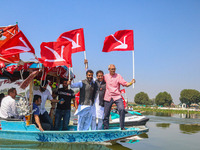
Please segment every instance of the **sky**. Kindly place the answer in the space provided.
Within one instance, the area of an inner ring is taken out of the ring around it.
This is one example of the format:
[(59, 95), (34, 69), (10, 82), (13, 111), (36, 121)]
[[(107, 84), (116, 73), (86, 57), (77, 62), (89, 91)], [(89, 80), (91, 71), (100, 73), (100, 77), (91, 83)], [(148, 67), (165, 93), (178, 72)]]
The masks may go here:
[[(173, 100), (176, 104), (180, 103), (179, 99), (180, 93), (183, 89), (195, 89), (200, 91), (200, 38), (200, 0), (122, 0), (124, 1), (116, 0), (75, 0), (28, 0), (19, 0), (15, 1), (1, 0), (1, 13), (0, 26), (12, 25), (18, 23), (19, 27), (28, 39), (35, 49), (37, 57), (40, 57), (40, 44), (43, 42), (49, 42), (56, 41), (60, 34), (67, 31), (80, 28), (84, 28), (86, 54), (89, 64), (89, 68), (95, 72), (101, 70), (108, 74), (108, 64), (115, 64), (117, 73), (121, 74), (126, 81), (130, 82), (133, 77), (133, 62), (132, 51), (103, 53), (102, 50), (105, 37), (118, 31), (127, 29), (134, 30), (134, 51), (135, 75), (136, 83), (134, 88), (132, 87), (125, 88), (128, 101), (133, 102), (135, 94), (142, 92), (147, 93), (150, 99), (155, 98), (158, 93), (166, 91), (171, 94)], [(73, 70), (76, 77), (75, 82), (85, 79), (84, 60), (84, 52), (72, 54)], [(34, 59), (31, 54), (22, 54), (21, 59), (25, 61)]]

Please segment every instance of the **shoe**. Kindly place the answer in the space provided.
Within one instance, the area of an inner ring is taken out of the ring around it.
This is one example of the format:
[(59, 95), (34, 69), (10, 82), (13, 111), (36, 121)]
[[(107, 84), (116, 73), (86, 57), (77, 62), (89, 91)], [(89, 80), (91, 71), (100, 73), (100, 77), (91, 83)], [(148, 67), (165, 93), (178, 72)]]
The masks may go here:
[(125, 128), (121, 128), (121, 130), (127, 130)]

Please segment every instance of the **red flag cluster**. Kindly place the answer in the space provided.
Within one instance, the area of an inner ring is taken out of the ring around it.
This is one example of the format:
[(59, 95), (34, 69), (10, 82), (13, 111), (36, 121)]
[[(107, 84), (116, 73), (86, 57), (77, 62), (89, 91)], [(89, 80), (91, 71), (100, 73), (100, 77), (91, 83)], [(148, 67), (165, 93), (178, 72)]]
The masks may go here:
[[(0, 47), (2, 46), (16, 34), (18, 33), (18, 26), (16, 25), (12, 26), (2, 27), (0, 27)], [(19, 54), (16, 54), (14, 55), (0, 56), (0, 60), (4, 62), (11, 63), (19, 61)]]
[(34, 49), (28, 40), (22, 32), (23, 31), (19, 31), (18, 33), (18, 27), (16, 24), (15, 26), (1, 27), (0, 28), (0, 53), (1, 57), (0, 58), (2, 61), (11, 63), (17, 61), (19, 61), (19, 55), (20, 53), (29, 52), (35, 54), (35, 50)]
[[(47, 68), (51, 68), (59, 66), (63, 66), (72, 67), (72, 61), (71, 57), (72, 53), (80, 52), (85, 51), (84, 35), (83, 28), (73, 30), (62, 33), (58, 38), (56, 42), (45, 42), (41, 43), (41, 58), (38, 60)], [(34, 49), (24, 34), (20, 30), (18, 33), (18, 25), (13, 25), (15, 26), (0, 27), (0, 68), (4, 68), (5, 66), (4, 62), (8, 62), (11, 63), (19, 60), (19, 54), (22, 53), (27, 52), (35, 54), (35, 50)], [(119, 51), (123, 51), (134, 50), (133, 35), (133, 30), (120, 30), (115, 33), (110, 35), (105, 38), (103, 49), (102, 51), (104, 52)], [(13, 65), (5, 69), (11, 73), (17, 68)], [(19, 66), (18, 69), (26, 69), (26, 66)]]
[(5, 56), (9, 55), (13, 55), (21, 53), (28, 52), (35, 54), (35, 50), (34, 49), (28, 40), (22, 32), (21, 30), (20, 32), (19, 32), (15, 35), (2, 46), (0, 47), (0, 51), (1, 55)]
[(57, 42), (46, 42), (48, 43), (43, 42), (40, 47), (41, 47), (41, 57), (40, 62), (43, 63), (44, 66), (49, 67), (62, 66), (64, 65), (68, 67), (72, 67), (72, 65), (71, 54), (74, 53), (78, 52), (85, 51), (84, 37), (83, 28), (79, 29), (78, 29), (62, 33), (57, 40)]

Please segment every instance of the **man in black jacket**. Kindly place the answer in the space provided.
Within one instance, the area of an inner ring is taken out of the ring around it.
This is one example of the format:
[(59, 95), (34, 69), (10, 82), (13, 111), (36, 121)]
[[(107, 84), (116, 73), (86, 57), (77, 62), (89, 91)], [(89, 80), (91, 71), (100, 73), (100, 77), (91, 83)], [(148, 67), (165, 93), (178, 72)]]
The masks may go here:
[[(60, 128), (61, 119), (63, 118), (63, 121), (62, 130), (67, 130), (70, 119), (71, 111), (71, 100), (75, 101), (74, 98), (75, 100), (75, 95), (73, 90), (69, 89), (68, 90), (68, 85), (67, 80), (64, 80), (63, 83), (63, 88), (59, 88), (57, 94), (60, 101), (58, 104), (57, 105), (55, 119), (55, 130), (59, 130)], [(64, 103), (63, 104), (59, 103), (62, 101), (64, 101)]]
[(92, 122), (91, 126), (92, 130), (96, 130), (96, 119), (98, 119), (98, 124), (97, 129), (100, 130), (102, 129), (102, 127), (104, 116), (104, 96), (106, 88), (106, 82), (104, 80), (104, 72), (100, 70), (96, 72), (96, 74), (97, 80), (95, 82), (97, 86), (96, 91), (94, 105), (92, 107), (92, 111), (93, 113), (92, 118)]

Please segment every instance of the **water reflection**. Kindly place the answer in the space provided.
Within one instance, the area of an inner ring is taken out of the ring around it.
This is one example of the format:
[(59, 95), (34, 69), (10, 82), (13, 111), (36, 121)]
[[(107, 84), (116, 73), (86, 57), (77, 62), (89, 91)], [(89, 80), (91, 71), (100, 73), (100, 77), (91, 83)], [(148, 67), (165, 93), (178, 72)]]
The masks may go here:
[(171, 113), (157, 112), (153, 112), (147, 111), (142, 114), (144, 115), (151, 115), (155, 116), (170, 117), (181, 118), (196, 119), (200, 119), (200, 114), (188, 114), (190, 113), (186, 114), (175, 114)]
[(185, 118), (196, 119), (200, 119), (200, 115), (198, 114), (177, 114), (181, 117), (179, 118)]
[(146, 138), (150, 138), (148, 136), (148, 134), (144, 133), (143, 134), (135, 136), (130, 137), (128, 138), (122, 139), (116, 142), (119, 143), (129, 143), (133, 144), (142, 140)]
[(157, 112), (151, 112), (153, 111), (149, 112), (151, 111), (147, 111), (142, 114), (144, 115), (148, 115), (159, 116), (172, 117), (172, 114), (171, 113)]
[(170, 123), (158, 123), (157, 122), (156, 127), (169, 128), (170, 127)]
[(187, 134), (192, 134), (200, 132), (200, 124), (180, 124), (179, 127), (180, 131), (182, 131), (182, 133)]
[(55, 150), (53, 149), (60, 150), (66, 149), (77, 150), (86, 150), (84, 149), (90, 150), (99, 149), (106, 150), (110, 150), (110, 148), (106, 146), (101, 144), (102, 145), (96, 144), (85, 144), (75, 143), (71, 144), (65, 143), (53, 143), (31, 142), (12, 141), (4, 140), (0, 140), (0, 149), (32, 149), (42, 149)]

